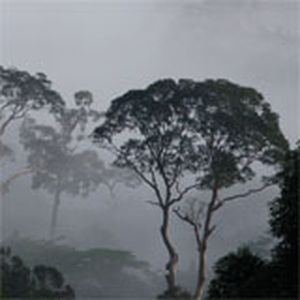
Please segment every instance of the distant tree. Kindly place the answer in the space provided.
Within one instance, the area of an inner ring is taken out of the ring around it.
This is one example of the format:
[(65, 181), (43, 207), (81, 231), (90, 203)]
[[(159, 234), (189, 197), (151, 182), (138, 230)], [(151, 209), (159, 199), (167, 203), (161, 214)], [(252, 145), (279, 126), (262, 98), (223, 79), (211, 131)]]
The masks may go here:
[(57, 223), (58, 212), (62, 194), (78, 195), (87, 196), (90, 191), (95, 190), (101, 182), (103, 177), (101, 172), (104, 168), (104, 164), (99, 158), (95, 151), (87, 150), (80, 143), (84, 138), (85, 129), (89, 121), (97, 120), (100, 115), (91, 108), (92, 98), (90, 93), (86, 92), (79, 92), (75, 94), (76, 108), (64, 108), (60, 113), (55, 115), (56, 125), (42, 125), (38, 124), (32, 119), (26, 118), (20, 130), (20, 140), (25, 149), (28, 153), (28, 164), (33, 167), (35, 171), (32, 177), (32, 187), (35, 189), (43, 189), (54, 196), (53, 210), (52, 212), (50, 230), (50, 239), (54, 240)]
[(18, 256), (12, 255), (9, 247), (1, 247), (0, 252), (0, 298), (50, 298), (63, 299), (61, 298), (72, 299), (76, 297), (74, 291), (70, 285), (66, 284), (63, 276), (57, 269), (42, 265), (37, 265), (32, 269), (25, 265), (22, 259)]
[(11, 238), (5, 242), (9, 243), (16, 253), (25, 259), (28, 264), (33, 265), (50, 265), (58, 268), (64, 275), (76, 290), (76, 296), (79, 298), (98, 298), (105, 297), (109, 298), (113, 297), (140, 298), (151, 298), (159, 289), (155, 286), (159, 281), (156, 275), (151, 271), (147, 262), (140, 260), (134, 255), (131, 252), (117, 249), (98, 248), (84, 249), (79, 249), (63, 244), (55, 244), (44, 240), (34, 240), (18, 237), (20, 238)]
[[(245, 198), (253, 193), (261, 191), (271, 184), (268, 180), (260, 187), (227, 197), (220, 197), (220, 191), (239, 183), (244, 183), (254, 178), (253, 164), (258, 162), (270, 165), (274, 165), (281, 161), (284, 154), (288, 147), (288, 143), (281, 132), (278, 123), (278, 116), (271, 111), (269, 104), (265, 102), (262, 95), (252, 88), (242, 87), (225, 80), (208, 80), (200, 83), (190, 80), (181, 80), (177, 83), (168, 79), (155, 82), (144, 90), (131, 91), (113, 101), (105, 116), (104, 123), (95, 130), (95, 137), (102, 147), (107, 148), (116, 155), (115, 165), (130, 168), (140, 176), (141, 180), (153, 190), (157, 200), (150, 203), (160, 207), (162, 214), (161, 234), (169, 255), (169, 260), (166, 266), (167, 296), (178, 290), (175, 279), (178, 255), (169, 235), (169, 225), (170, 213), (176, 204), (182, 201), (188, 192), (194, 189), (205, 189), (211, 191), (211, 196), (203, 209), (204, 219), (195, 219), (194, 213), (186, 212), (177, 208), (175, 210), (181, 219), (192, 225), (198, 245), (199, 265), (197, 285), (194, 298), (200, 300), (203, 296), (206, 266), (206, 255), (208, 240), (216, 226), (212, 224), (213, 214), (226, 203), (241, 198)], [(189, 182), (183, 188), (183, 178), (186, 174)]]
[(102, 182), (108, 189), (111, 195), (111, 196), (115, 197), (115, 190), (117, 186), (121, 184), (127, 186), (125, 187), (134, 188), (140, 185), (140, 180), (132, 170), (128, 169), (123, 169), (111, 166), (107, 167), (105, 167), (102, 172)]
[(128, 185), (136, 186), (138, 182), (131, 172), (106, 167), (104, 163), (99, 157), (98, 152), (86, 148), (88, 139), (86, 135), (86, 127), (100, 118), (101, 114), (95, 111), (92, 107), (93, 101), (92, 94), (87, 91), (80, 91), (75, 94), (75, 108), (65, 108), (55, 115), (55, 125), (38, 124), (35, 120), (29, 118), (25, 119), (20, 130), (20, 140), (28, 154), (27, 160), (29, 165), (35, 170), (32, 176), (32, 188), (45, 190), (54, 196), (54, 200), (50, 228), (50, 239), (54, 241), (56, 231), (58, 214), (61, 198), (63, 193), (74, 196), (78, 196), (87, 197), (91, 191), (95, 191), (100, 184), (106, 185), (111, 193), (118, 182), (122, 182)]
[[(273, 249), (271, 259), (261, 263), (258, 269), (252, 266), (253, 271), (245, 272), (245, 269), (253, 263), (255, 257), (255, 261), (263, 261), (259, 257), (249, 252), (245, 255), (241, 256), (241, 252), (231, 253), (220, 259), (215, 266), (215, 277), (210, 283), (208, 291), (209, 299), (232, 297), (247, 298), (251, 297), (282, 298), (297, 299), (298, 287), (298, 236), (299, 188), (299, 165), (300, 151), (299, 147), (295, 150), (288, 152), (283, 171), (278, 174), (281, 184), (281, 196), (273, 200), (270, 204), (270, 216), (271, 233), (280, 240)], [(242, 277), (235, 275), (242, 273), (245, 275)]]

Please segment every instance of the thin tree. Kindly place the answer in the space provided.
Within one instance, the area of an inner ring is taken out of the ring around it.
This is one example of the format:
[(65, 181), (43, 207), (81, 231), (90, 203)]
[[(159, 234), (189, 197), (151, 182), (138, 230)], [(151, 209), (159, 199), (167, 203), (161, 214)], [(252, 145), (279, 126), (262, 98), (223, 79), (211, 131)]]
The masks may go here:
[(172, 207), (182, 201), (188, 192), (196, 188), (208, 189), (212, 192), (206, 213), (201, 244), (201, 258), (198, 284), (195, 294), (195, 299), (202, 299), (204, 286), (207, 242), (215, 227), (212, 223), (213, 213), (226, 203), (266, 188), (269, 182), (254, 190), (220, 199), (219, 190), (253, 179), (255, 173), (251, 165), (256, 161), (272, 165), (280, 160), (288, 146), (286, 141), (279, 128), (277, 115), (272, 112), (269, 105), (263, 99), (262, 95), (251, 88), (242, 87), (224, 80), (208, 80), (200, 83), (190, 80), (182, 80), (178, 82), (169, 79), (156, 82), (144, 90), (133, 90), (114, 100), (106, 113), (104, 122), (94, 132), (97, 141), (116, 155), (115, 165), (130, 168), (152, 189), (157, 199), (150, 202), (159, 207), (162, 213), (161, 236), (170, 258), (166, 266), (166, 276), (168, 289), (166, 295), (176, 295), (176, 272), (178, 261), (178, 254), (169, 234), (170, 214)]
[(34, 166), (35, 171), (32, 175), (32, 187), (35, 189), (43, 189), (54, 196), (53, 208), (51, 213), (50, 234), (50, 239), (54, 240), (56, 231), (58, 214), (62, 194), (65, 193), (72, 195), (88, 196), (89, 192), (95, 190), (102, 180), (102, 171), (104, 168), (104, 164), (99, 158), (96, 152), (91, 150), (84, 150), (84, 133), (89, 121), (98, 120), (99, 114), (91, 108), (92, 101), (92, 95), (88, 92), (82, 91), (75, 94), (76, 108), (64, 108), (59, 114), (55, 115), (56, 124), (58, 128), (51, 125), (40, 125), (35, 120), (27, 118), (24, 122), (20, 132), (20, 140), (28, 154), (27, 160), (29, 165)]
[(261, 186), (255, 187), (233, 195), (225, 196), (223, 191), (237, 184), (243, 184), (255, 178), (255, 167), (258, 163), (270, 166), (280, 166), (288, 149), (288, 144), (279, 127), (277, 115), (271, 111), (270, 105), (264, 100), (262, 95), (252, 88), (243, 87), (224, 80), (209, 80), (203, 83), (194, 84), (194, 97), (190, 99), (191, 113), (194, 117), (191, 123), (195, 131), (195, 137), (199, 141), (198, 152), (201, 159), (198, 181), (200, 189), (210, 191), (210, 196), (205, 202), (205, 208), (194, 205), (184, 209), (176, 208), (175, 213), (180, 219), (191, 225), (197, 242), (198, 260), (198, 276), (194, 299), (203, 299), (206, 274), (206, 257), (209, 238), (217, 227), (213, 222), (214, 214), (227, 203), (248, 197), (265, 189), (275, 182), (270, 178), (263, 178)]

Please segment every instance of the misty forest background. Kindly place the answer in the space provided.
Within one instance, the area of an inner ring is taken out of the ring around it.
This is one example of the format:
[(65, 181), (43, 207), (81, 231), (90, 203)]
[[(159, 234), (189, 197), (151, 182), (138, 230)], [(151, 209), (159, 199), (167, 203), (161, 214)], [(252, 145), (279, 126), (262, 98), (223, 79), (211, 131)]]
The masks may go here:
[[(56, 297), (60, 298), (113, 297), (187, 299), (253, 297), (297, 297), (297, 239), (299, 135), (297, 124), (297, 47), (299, 40), (296, 30), (296, 7), (293, 2), (231, 1), (224, 5), (220, 1), (176, 2), (147, 1), (143, 4), (130, 1), (130, 9), (120, 1), (113, 4), (103, 1), (80, 3), (57, 2), (1, 1), (3, 20), (1, 43), (0, 89), (1, 237), (1, 297)], [(166, 158), (160, 160), (161, 145)]]

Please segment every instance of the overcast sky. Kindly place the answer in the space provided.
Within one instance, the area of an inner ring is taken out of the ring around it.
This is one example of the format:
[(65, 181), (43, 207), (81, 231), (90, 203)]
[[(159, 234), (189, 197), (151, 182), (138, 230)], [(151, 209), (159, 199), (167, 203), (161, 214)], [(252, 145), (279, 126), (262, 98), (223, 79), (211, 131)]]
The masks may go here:
[(7, 66), (13, 66), (33, 72), (44, 71), (54, 83), (56, 88), (70, 101), (74, 92), (80, 89), (89, 89), (94, 93), (99, 108), (105, 109), (112, 98), (132, 88), (143, 88), (155, 80), (166, 77), (202, 79), (209, 78), (226, 78), (241, 84), (252, 86), (262, 92), (281, 117), (282, 128), (293, 143), (297, 138), (297, 116), (300, 112), (297, 106), (298, 58), (299, 37), (297, 33), (297, 0), (274, 0), (270, 1), (242, 0), (211, 0), (207, 1), (195, 0), (176, 1), (160, 0), (109, 0), (62, 1), (38, 0), (1, 0), (1, 63)]
[[(298, 7), (296, 0), (245, 1), (241, 0), (232, 1), (218, 0), (196, 1), (156, 0), (58, 1), (0, 0), (1, 35), (0, 54), (0, 65), (13, 66), (33, 73), (44, 72), (54, 83), (54, 87), (70, 102), (75, 91), (85, 89), (92, 91), (97, 102), (97, 107), (102, 110), (107, 108), (111, 99), (131, 89), (142, 88), (160, 78), (191, 78), (195, 80), (203, 80), (207, 78), (225, 78), (243, 85), (251, 86), (263, 93), (275, 111), (279, 113), (283, 131), (293, 144), (299, 135), (298, 74), (297, 75), (299, 41), (297, 17)], [(98, 229), (118, 219), (113, 235), (128, 248), (135, 243), (135, 252), (144, 258), (154, 261), (155, 251), (150, 248), (163, 249), (157, 232), (151, 235), (156, 229), (157, 211), (143, 202), (136, 206), (134, 214), (129, 203), (138, 194), (141, 198), (143, 192), (132, 191), (125, 194), (119, 193), (125, 202), (117, 204), (121, 207), (112, 218), (108, 211), (99, 210), (99, 196), (86, 200), (85, 205), (70, 198), (64, 205), (61, 218), (66, 217), (65, 227), (74, 226), (74, 219), (65, 216), (76, 216), (76, 227), (81, 220)], [(260, 196), (245, 205), (239, 205), (233, 210), (229, 207), (223, 214), (225, 220), (234, 220), (234, 231), (230, 222), (223, 222), (217, 235), (214, 250), (218, 255), (238, 244), (237, 236), (247, 236), (250, 240), (261, 229), (267, 229), (267, 198)], [(23, 218), (23, 223), (19, 220), (19, 227), (25, 226), (26, 221), (31, 231), (38, 230), (41, 221), (47, 227), (45, 215), (50, 213), (51, 201), (48, 207), (37, 199), (42, 196), (36, 193), (27, 200), (41, 212), (46, 211), (38, 216), (20, 205), (12, 204), (7, 211), (7, 219)], [(10, 201), (17, 201), (18, 195), (28, 188), (28, 182), (23, 182), (10, 195)], [(144, 243), (139, 243), (145, 236), (150, 237)], [(125, 241), (126, 232), (132, 233)], [(36, 220), (29, 224), (29, 219)]]

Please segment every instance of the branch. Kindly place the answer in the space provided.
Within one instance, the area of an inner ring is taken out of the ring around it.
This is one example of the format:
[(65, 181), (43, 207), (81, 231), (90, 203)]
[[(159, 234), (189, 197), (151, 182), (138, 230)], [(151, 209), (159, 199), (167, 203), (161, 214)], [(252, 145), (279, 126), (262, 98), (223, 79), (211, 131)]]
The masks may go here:
[(1, 182), (0, 187), (1, 193), (4, 193), (9, 191), (9, 186), (12, 182), (13, 181), (19, 177), (33, 173), (35, 171), (31, 168), (26, 168), (22, 170), (11, 176), (6, 180), (2, 183)]
[(149, 180), (137, 167), (133, 162), (129, 160), (125, 154), (112, 142), (110, 142), (110, 144), (115, 152), (122, 157), (134, 172), (136, 172), (137, 175), (140, 176), (143, 181), (148, 184), (151, 188), (155, 189), (156, 188), (154, 183)]
[(127, 158), (126, 154), (123, 153), (121, 149), (120, 149), (112, 142), (110, 142), (110, 144), (115, 152), (122, 157), (133, 171), (149, 186), (153, 189), (159, 201), (159, 203), (161, 207), (164, 207), (165, 205), (163, 202), (163, 200), (157, 184), (155, 175), (153, 170), (150, 167), (150, 172), (152, 177), (152, 181), (145, 176), (132, 161)]
[(148, 203), (154, 206), (162, 207), (160, 206), (162, 205), (158, 202), (156, 202), (151, 200), (147, 200), (146, 203)]
[(183, 212), (182, 214), (179, 207), (176, 208), (174, 208), (173, 211), (178, 218), (194, 227), (197, 226), (196, 222), (193, 221), (188, 214), (188, 213), (183, 214)]
[(193, 220), (191, 216), (190, 217), (188, 213), (185, 213), (184, 215), (180, 212), (180, 208), (178, 207), (179, 208), (174, 208), (173, 211), (178, 218), (183, 221), (192, 226), (194, 233), (198, 249), (198, 251), (200, 251), (202, 243), (200, 235), (201, 224), (199, 221)]
[(263, 191), (265, 189), (272, 185), (274, 185), (274, 183), (271, 183), (269, 182), (258, 188), (250, 189), (244, 193), (242, 193), (238, 194), (223, 198), (219, 203), (223, 203), (232, 201), (238, 199), (247, 197), (252, 194)]
[(169, 203), (170, 206), (177, 202), (181, 201), (181, 200), (185, 194), (186, 194), (191, 190), (197, 187), (200, 184), (194, 184), (187, 187), (183, 190), (180, 193), (179, 188), (177, 183), (176, 189), (179, 194), (176, 198), (172, 199)]
[(0, 107), (0, 113), (2, 113), (5, 109), (6, 108), (10, 106), (11, 105), (13, 105), (13, 102), (7, 101), (8, 102), (4, 102), (6, 103)]
[(153, 188), (156, 195), (158, 199), (159, 203), (160, 208), (165, 206), (165, 203), (163, 203), (163, 198), (162, 198), (160, 190), (159, 190), (157, 181), (156, 176), (154, 171), (151, 166), (150, 168), (150, 172), (153, 185), (152, 188)]
[(171, 188), (175, 185), (177, 185), (177, 180), (180, 175), (180, 174), (182, 171), (182, 166), (180, 164), (176, 164), (175, 167), (174, 171), (174, 175), (172, 179), (171, 178), (170, 187)]
[(215, 231), (216, 227), (216, 225), (213, 225), (213, 226), (209, 228), (207, 234), (207, 238)]

